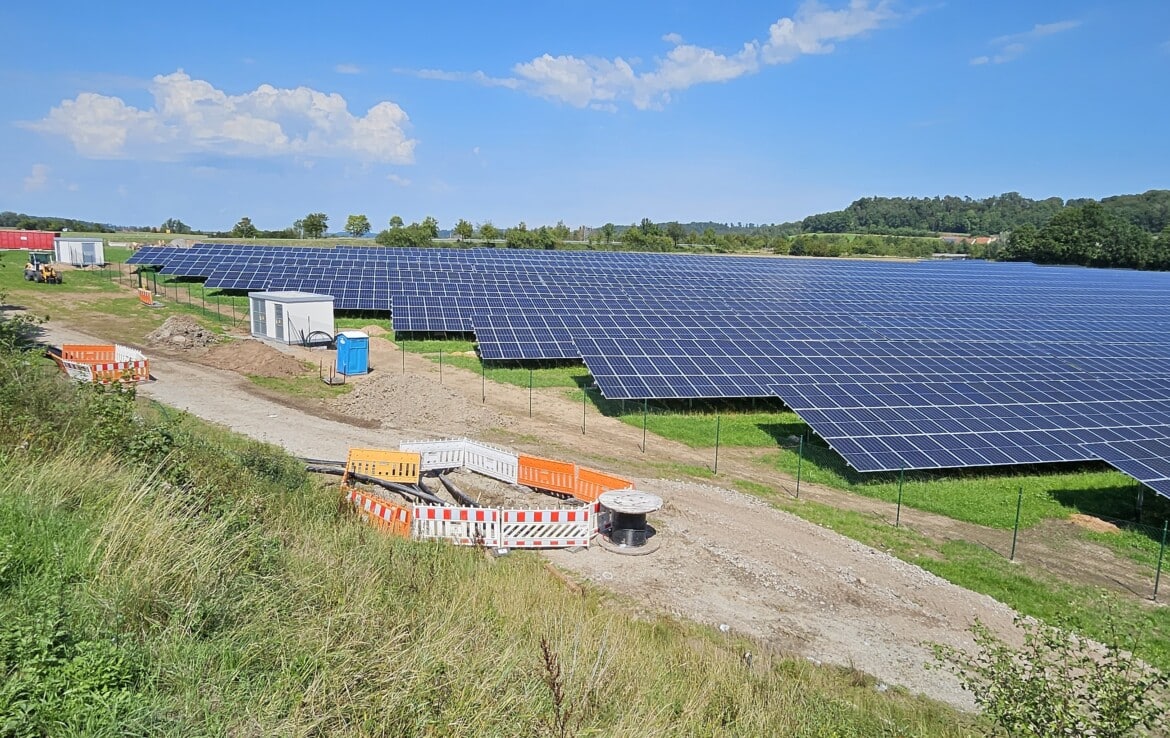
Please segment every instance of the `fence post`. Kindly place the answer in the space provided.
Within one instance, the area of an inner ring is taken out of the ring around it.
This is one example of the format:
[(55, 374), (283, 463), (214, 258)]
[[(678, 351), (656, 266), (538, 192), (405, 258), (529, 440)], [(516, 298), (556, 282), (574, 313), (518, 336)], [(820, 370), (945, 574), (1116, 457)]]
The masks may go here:
[(1019, 526), (1022, 504), (1022, 484), (1019, 488), (1017, 505), (1011, 551), (1009, 559), (1010, 561), (1014, 561), (1014, 557), (1016, 550)]
[(439, 364), (440, 384), (444, 383), (443, 382), (443, 353), (441, 347), (439, 350)]
[(801, 478), (803, 455), (804, 436), (802, 435), (799, 440), (798, 453), (798, 462), (796, 478), (796, 489), (795, 496), (799, 500)]
[(587, 398), (588, 386), (584, 384), (583, 389), (582, 421), (582, 430), (583, 436), (586, 432), (586, 414)]
[(644, 398), (643, 419), (643, 430), (642, 449), (642, 453), (646, 453), (647, 443), (647, 426), (648, 404), (648, 398)]
[(904, 475), (904, 467), (900, 468), (899, 481), (897, 507), (896, 512), (895, 527), (900, 527), (900, 511), (902, 503)]
[(1153, 598), (1156, 602), (1160, 581), (1160, 577), (1166, 544), (1167, 534), (1167, 526), (1170, 525), (1170, 521), (1164, 521), (1163, 530), (1161, 540), (1161, 545), (1158, 559), (1156, 576), (1153, 595)]
[(720, 444), (721, 416), (717, 414), (717, 421), (715, 439), (715, 453), (713, 470), (713, 474), (717, 476), (718, 470), (719, 448)]
[(486, 365), (481, 357), (481, 402), (486, 404)]
[(406, 372), (405, 362), (406, 346), (406, 341), (404, 337), (399, 344), (402, 362), (402, 372), (404, 376)]
[(533, 370), (530, 366), (529, 385), (529, 415), (531, 419), (533, 412)]

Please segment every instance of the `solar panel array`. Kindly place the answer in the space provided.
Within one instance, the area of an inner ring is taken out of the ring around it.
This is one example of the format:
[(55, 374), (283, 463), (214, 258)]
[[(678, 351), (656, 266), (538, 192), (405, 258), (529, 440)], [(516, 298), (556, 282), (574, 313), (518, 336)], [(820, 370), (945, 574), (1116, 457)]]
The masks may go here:
[(251, 290), (299, 290), (331, 294), (340, 309), (392, 310), (396, 331), (474, 333), (484, 360), (583, 359), (605, 397), (626, 399), (780, 397), (858, 471), (1069, 461), (1127, 456), (1158, 484), (1148, 457), (1170, 433), (1170, 274), (974, 262), (908, 262), (490, 249), (313, 248), (199, 245), (186, 249), (146, 247), (131, 261), (159, 265), (166, 274), (207, 277), (207, 286)]

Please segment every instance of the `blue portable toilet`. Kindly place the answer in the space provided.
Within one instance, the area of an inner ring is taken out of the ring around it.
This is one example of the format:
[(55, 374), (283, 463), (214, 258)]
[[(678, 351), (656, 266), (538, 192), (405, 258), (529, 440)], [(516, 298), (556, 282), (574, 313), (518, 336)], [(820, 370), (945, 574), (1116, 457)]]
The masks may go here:
[(339, 374), (348, 375), (360, 375), (368, 373), (369, 367), (369, 336), (364, 332), (352, 330), (338, 332), (335, 340), (337, 349), (336, 370)]

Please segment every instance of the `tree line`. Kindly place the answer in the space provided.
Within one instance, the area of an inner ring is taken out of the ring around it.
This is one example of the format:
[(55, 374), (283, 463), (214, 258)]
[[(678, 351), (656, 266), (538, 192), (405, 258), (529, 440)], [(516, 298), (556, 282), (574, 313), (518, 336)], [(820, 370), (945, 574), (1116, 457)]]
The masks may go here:
[(1124, 214), (1102, 202), (1088, 201), (1082, 205), (1064, 208), (1040, 228), (1025, 224), (1013, 230), (1004, 246), (991, 256), (1003, 260), (1031, 261), (1042, 264), (1060, 264), (1152, 270), (1170, 270), (1170, 223), (1164, 223), (1157, 236), (1140, 227)]

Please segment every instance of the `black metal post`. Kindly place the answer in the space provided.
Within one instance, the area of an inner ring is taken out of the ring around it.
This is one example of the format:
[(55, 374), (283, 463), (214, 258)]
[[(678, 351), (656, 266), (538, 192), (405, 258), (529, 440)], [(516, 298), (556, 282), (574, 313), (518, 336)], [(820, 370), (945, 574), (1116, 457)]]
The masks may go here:
[(798, 462), (796, 478), (796, 488), (795, 497), (799, 500), (802, 467), (803, 455), (804, 436), (802, 435), (799, 440), (798, 453)]
[(481, 402), (486, 404), (486, 365), (481, 358)]
[(582, 433), (585, 434), (586, 430), (586, 416), (587, 398), (588, 386), (584, 384), (583, 388), (582, 423)]
[(440, 347), (439, 352), (439, 363), (440, 385), (443, 381), (443, 357), (442, 350)]
[(904, 475), (904, 466), (900, 471), (898, 493), (895, 527), (899, 527), (900, 523), (900, 511), (902, 503)]
[(713, 470), (713, 474), (718, 475), (718, 465), (721, 427), (721, 416), (717, 414), (717, 421), (715, 439), (715, 452)]
[(1153, 598), (1156, 602), (1160, 581), (1160, 577), (1163, 559), (1166, 546), (1167, 534), (1167, 526), (1170, 525), (1170, 521), (1164, 521), (1163, 531), (1161, 539), (1161, 545), (1158, 559), (1156, 576), (1153, 595)]
[(648, 398), (644, 398), (643, 421), (643, 431), (642, 452), (645, 453), (647, 448), (647, 426), (648, 404)]
[(529, 389), (529, 415), (531, 419), (533, 412), (533, 370), (530, 366)]
[(1022, 486), (1020, 486), (1018, 494), (1017, 509), (1015, 519), (1011, 551), (1009, 559), (1010, 561), (1014, 561), (1014, 556), (1016, 551), (1020, 517), (1021, 517), (1022, 501)]

